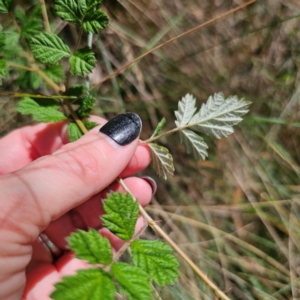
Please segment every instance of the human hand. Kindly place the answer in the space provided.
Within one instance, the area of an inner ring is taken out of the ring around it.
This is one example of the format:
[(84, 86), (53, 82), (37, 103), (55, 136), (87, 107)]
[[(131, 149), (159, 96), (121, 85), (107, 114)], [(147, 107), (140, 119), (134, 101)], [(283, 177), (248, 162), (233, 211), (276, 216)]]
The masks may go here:
[[(118, 176), (127, 177), (144, 169), (150, 163), (150, 156), (146, 145), (138, 145), (138, 138), (141, 127), (140, 119), (134, 114), (117, 116), (101, 128), (101, 133), (98, 126), (76, 142), (69, 144), (66, 129), (66, 123), (48, 124), (39, 124), (22, 128), (11, 133), (0, 141), (0, 174), (0, 178), (0, 299), (13, 300), (23, 298), (30, 300), (46, 300), (54, 289), (53, 285), (64, 275), (74, 274), (76, 270), (88, 267), (85, 262), (74, 258), (73, 253), (67, 252), (54, 263), (50, 254), (38, 237), (41, 232), (45, 232), (50, 239), (59, 249), (66, 250), (66, 237), (77, 228), (84, 229), (91, 227), (99, 229), (100, 233), (110, 239), (112, 246), (116, 250), (122, 246), (122, 241), (112, 234), (105, 228), (101, 228), (101, 221), (99, 217), (103, 212), (102, 201), (109, 190), (123, 190), (114, 181)], [(148, 181), (140, 178), (131, 177), (124, 180), (127, 186), (143, 206), (147, 205), (151, 198), (153, 191)], [(143, 224), (140, 218), (137, 225), (137, 231)], [(102, 124), (107, 121), (99, 118), (95, 120)]]

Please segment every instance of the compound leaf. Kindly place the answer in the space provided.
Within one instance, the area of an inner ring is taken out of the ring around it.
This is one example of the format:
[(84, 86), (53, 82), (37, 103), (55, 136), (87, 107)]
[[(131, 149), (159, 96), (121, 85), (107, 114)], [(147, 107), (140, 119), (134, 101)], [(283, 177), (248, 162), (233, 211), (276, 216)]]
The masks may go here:
[(109, 194), (107, 198), (103, 203), (104, 209), (106, 213), (101, 218), (105, 227), (106, 227), (113, 233), (123, 240), (129, 241), (134, 234), (135, 227), (139, 212), (139, 206), (137, 201), (135, 201), (129, 193), (123, 194), (119, 192), (115, 192)]
[(151, 299), (151, 294), (152, 290), (150, 285), (150, 281), (149, 277), (147, 273), (141, 269), (135, 266), (124, 263), (119, 262), (113, 264), (111, 270), (118, 283), (121, 293), (125, 295), (129, 300), (146, 300)]
[(181, 131), (180, 132), (180, 137), (181, 143), (183, 143), (186, 149), (187, 153), (192, 154), (194, 154), (193, 155), (195, 159), (199, 159), (200, 157), (204, 160), (206, 159), (207, 153), (206, 149), (209, 147), (207, 145), (201, 137), (192, 131), (190, 130), (185, 129)]
[(49, 64), (54, 64), (61, 60), (62, 58), (70, 56), (70, 50), (66, 44), (55, 34), (41, 33), (41, 34), (31, 39), (30, 43), (30, 47), (32, 52), (36, 59), (40, 60), (42, 63)]
[(202, 105), (198, 113), (195, 114), (189, 122), (190, 129), (197, 131), (203, 132), (206, 134), (212, 135), (217, 138), (224, 136), (225, 137), (234, 132), (232, 125), (233, 126), (237, 124), (243, 119), (240, 117), (248, 112), (248, 107), (250, 103), (243, 100), (239, 100), (236, 96), (231, 96), (225, 99), (223, 93), (217, 93), (213, 95), (215, 96), (210, 96), (206, 104)]
[(92, 10), (87, 13), (82, 23), (82, 25), (83, 29), (87, 32), (91, 32), (92, 33), (97, 34), (100, 29), (104, 29), (107, 25), (109, 21), (108, 17), (107, 16), (102, 10), (98, 9), (99, 10)]
[(74, 104), (79, 104), (80, 106), (76, 111), (76, 112), (81, 118), (83, 117), (87, 117), (89, 116), (91, 111), (95, 104), (95, 98), (90, 95), (85, 95), (85, 96), (74, 102)]
[(173, 250), (167, 244), (157, 240), (141, 240), (137, 239), (131, 244), (132, 256), (135, 265), (139, 267), (152, 277), (151, 278), (159, 285), (163, 286), (167, 284), (173, 284), (178, 277), (178, 271), (179, 263), (176, 257), (172, 254)]
[(174, 173), (174, 169), (173, 158), (168, 149), (155, 143), (149, 143), (150, 152), (151, 158), (154, 168), (159, 176), (165, 179), (170, 178), (172, 177)]
[(73, 142), (77, 140), (83, 136), (83, 134), (81, 130), (75, 122), (70, 122), (68, 125), (68, 130), (67, 128), (69, 138), (69, 142)]
[(86, 6), (85, 4), (85, 0), (74, 1), (76, 0), (56, 0), (54, 5), (56, 14), (64, 21), (76, 24), (80, 24), (83, 16), (83, 9), (84, 11)]
[(86, 72), (87, 73), (91, 73), (92, 70), (95, 66), (96, 60), (94, 54), (90, 48), (89, 47), (85, 47), (76, 51), (70, 58), (71, 75), (75, 75), (84, 76)]
[(97, 230), (93, 229), (89, 229), (89, 231), (87, 232), (83, 230), (78, 230), (77, 232), (73, 233), (67, 238), (68, 244), (71, 250), (75, 252), (75, 256), (80, 259), (87, 260), (91, 264), (101, 264), (108, 265), (112, 260), (112, 251), (111, 246), (109, 241), (106, 237), (102, 237)]
[(10, 10), (14, 1), (15, 0), (0, 0), (0, 13), (8, 13)]
[(56, 289), (50, 296), (53, 300), (88, 300), (113, 300), (116, 298), (114, 296), (116, 292), (113, 280), (112, 281), (111, 275), (100, 268), (91, 268), (77, 271), (76, 275), (63, 277), (62, 281), (54, 285)]
[(20, 101), (18, 106), (17, 109), (18, 112), (24, 114), (32, 114), (33, 118), (35, 121), (46, 122), (56, 122), (67, 119), (67, 117), (61, 112), (57, 110), (59, 106), (59, 104), (55, 101), (51, 99), (48, 99), (34, 100), (28, 97), (25, 97), (24, 99)]

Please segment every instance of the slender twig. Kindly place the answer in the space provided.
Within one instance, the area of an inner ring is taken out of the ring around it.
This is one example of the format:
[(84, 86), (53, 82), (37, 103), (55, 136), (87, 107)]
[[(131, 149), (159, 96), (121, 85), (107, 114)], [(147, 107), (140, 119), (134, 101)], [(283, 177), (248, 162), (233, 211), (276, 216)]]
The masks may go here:
[(175, 40), (180, 38), (193, 32), (210, 24), (231, 14), (246, 7), (247, 6), (256, 2), (256, 0), (251, 0), (228, 11), (197, 26), (183, 33), (178, 35), (159, 45), (151, 49), (135, 59), (128, 63), (123, 66), (107, 76), (99, 82), (90, 88), (88, 91), (89, 92), (99, 86), (104, 82), (109, 79), (117, 75), (131, 65), (145, 57), (151, 53), (174, 41)]
[(34, 70), (30, 67), (22, 65), (12, 62), (8, 62), (10, 61), (6, 62), (6, 63), (8, 66), (20, 69), (22, 69), (26, 70), (34, 72), (32, 71)]
[(47, 11), (46, 7), (45, 2), (44, 0), (40, 0), (40, 2), (42, 10), (43, 17), (46, 31), (49, 33), (51, 33), (51, 31), (48, 17), (47, 12)]
[[(162, 237), (183, 259), (194, 271), (219, 297), (224, 300), (230, 300), (230, 298), (222, 291), (209, 279), (207, 275), (203, 273), (193, 261), (186, 255), (170, 237), (166, 234), (148, 214), (143, 207), (139, 204), (139, 209), (141, 214), (152, 229)], [(127, 192), (137, 201), (136, 199), (125, 184), (123, 180), (119, 177), (118, 181), (125, 191)]]
[(53, 95), (51, 96), (38, 94), (20, 93), (7, 93), (3, 92), (5, 93), (0, 93), (1, 96), (12, 97), (18, 98), (25, 97), (39, 98), (44, 99), (77, 99), (77, 96), (69, 96)]

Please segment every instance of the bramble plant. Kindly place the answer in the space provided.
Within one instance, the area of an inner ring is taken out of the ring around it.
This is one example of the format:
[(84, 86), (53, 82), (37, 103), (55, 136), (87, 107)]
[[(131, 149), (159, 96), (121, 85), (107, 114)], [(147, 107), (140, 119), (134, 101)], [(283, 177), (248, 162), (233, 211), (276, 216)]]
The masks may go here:
[[(76, 25), (79, 31), (77, 43), (72, 49), (56, 34), (51, 32), (50, 27), (45, 18), (46, 8), (43, 3), (41, 7), (37, 6), (28, 14), (12, 0), (0, 0), (0, 12), (10, 15), (13, 21), (0, 28), (0, 50), (2, 54), (0, 61), (0, 79), (9, 77), (11, 68), (18, 71), (19, 86), (24, 89), (29, 88), (35, 91), (42, 86), (47, 92), (54, 89), (55, 95), (19, 93), (19, 92), (8, 94), (10, 96), (23, 98), (16, 109), (19, 113), (32, 115), (34, 121), (43, 122), (56, 122), (68, 120), (68, 133), (70, 142), (74, 142), (89, 130), (99, 125), (89, 120), (89, 115), (95, 104), (95, 99), (91, 92), (98, 84), (93, 87), (78, 84), (70, 86), (70, 76), (83, 77), (92, 72), (96, 64), (96, 60), (91, 43), (80, 49), (82, 33), (96, 34), (108, 25), (108, 17), (104, 11), (99, 8), (103, 0), (56, 0), (54, 6), (56, 14), (64, 21)], [(85, 260), (94, 267), (78, 271), (76, 275), (64, 277), (62, 281), (55, 285), (56, 289), (50, 296), (54, 299), (114, 299), (117, 292), (129, 299), (151, 299), (153, 289), (152, 283), (162, 286), (174, 283), (178, 277), (178, 260), (173, 254), (174, 249), (213, 290), (221, 299), (229, 299), (226, 295), (216, 287), (160, 228), (143, 209), (130, 193), (121, 179), (117, 179), (128, 193), (111, 193), (103, 203), (106, 214), (102, 216), (103, 224), (114, 234), (126, 242), (113, 258), (110, 242), (93, 229), (86, 231), (79, 230), (68, 238), (69, 247), (75, 254), (77, 258)], [(161, 132), (166, 120), (161, 121), (150, 138), (142, 142), (149, 145), (153, 165), (159, 176), (165, 179), (172, 177), (174, 172), (173, 158), (168, 149), (153, 142), (164, 136), (177, 132), (188, 153), (192, 154), (197, 159), (206, 159), (208, 146), (199, 134), (203, 133), (217, 138), (226, 137), (233, 132), (233, 126), (239, 123), (248, 111), (249, 103), (234, 96), (226, 97), (221, 93), (216, 93), (198, 110), (196, 106), (196, 100), (190, 93), (179, 100), (175, 123), (176, 127), (166, 132)], [(170, 244), (157, 240), (144, 240), (140, 238), (142, 232), (134, 233), (135, 226), (140, 212), (145, 220), (145, 224), (150, 226)], [(132, 263), (118, 262), (119, 258), (130, 246)], [(46, 31), (42, 22), (42, 10), (44, 17)], [(67, 65), (67, 73), (64, 73), (63, 66)]]

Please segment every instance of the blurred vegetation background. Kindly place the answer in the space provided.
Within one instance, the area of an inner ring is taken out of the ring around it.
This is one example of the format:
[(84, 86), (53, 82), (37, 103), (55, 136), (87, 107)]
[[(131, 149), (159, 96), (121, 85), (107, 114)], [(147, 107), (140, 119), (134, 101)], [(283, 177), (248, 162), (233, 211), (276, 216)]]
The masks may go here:
[[(300, 2), (296, 0), (259, 0), (254, 4), (171, 43), (149, 55), (116, 77), (104, 82), (96, 91), (97, 104), (94, 113), (109, 118), (125, 110), (139, 114), (143, 121), (142, 139), (148, 138), (162, 117), (167, 119), (166, 129), (174, 128), (174, 113), (179, 99), (187, 93), (194, 94), (199, 107), (213, 93), (221, 91), (227, 96), (234, 95), (252, 102), (250, 111), (231, 137), (216, 140), (204, 137), (209, 146), (209, 158), (205, 161), (196, 161), (186, 154), (176, 135), (161, 140), (161, 144), (168, 147), (174, 158), (176, 171), (173, 179), (168, 181), (160, 180), (149, 167), (144, 173), (155, 178), (158, 184), (158, 190), (148, 210), (170, 236), (215, 283), (232, 299), (300, 299), (300, 208), (299, 204), (300, 182), (300, 143), (299, 118), (300, 96), (299, 82), (300, 52)], [(95, 84), (107, 75), (152, 48), (183, 32), (215, 17), (245, 2), (241, 0), (118, 0), (112, 0), (103, 2), (103, 8), (111, 18), (108, 28), (93, 38), (98, 64), (91, 77), (91, 84)], [(180, 278), (177, 284), (163, 288), (157, 287), (158, 299), (217, 299), (185, 263), (181, 261)], [(0, 97), (0, 136), (16, 128), (31, 123), (31, 119), (17, 114), (16, 109), (18, 99)], [(47, 1), (52, 29), (74, 47), (78, 32), (75, 26), (68, 26), (54, 15), (53, 1)], [(20, 89), (16, 75), (12, 69), (10, 80), (4, 80), (2, 91), (38, 92), (29, 87)], [(22, 1), (29, 12), (38, 1)], [(38, 91), (42, 93), (52, 93), (42, 86)], [(153, 238), (150, 229), (146, 234)], [(5, 25), (10, 23), (3, 18)], [(74, 82), (82, 81), (75, 78)]]

